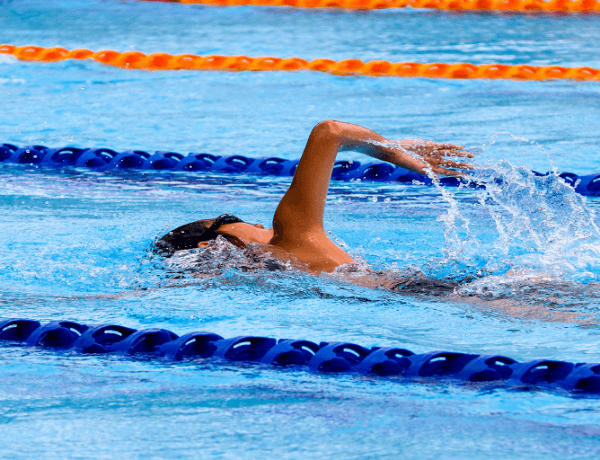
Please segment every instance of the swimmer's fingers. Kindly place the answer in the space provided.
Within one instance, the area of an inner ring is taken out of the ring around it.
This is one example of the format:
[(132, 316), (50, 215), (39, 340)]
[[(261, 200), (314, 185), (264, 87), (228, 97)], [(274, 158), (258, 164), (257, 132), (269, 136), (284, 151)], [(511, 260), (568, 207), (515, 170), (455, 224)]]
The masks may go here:
[(435, 150), (445, 150), (464, 151), (464, 147), (459, 145), (452, 144), (436, 143), (432, 142), (428, 144), (428, 146)]
[(435, 150), (434, 152), (438, 153), (440, 156), (451, 157), (472, 158), (474, 157), (473, 153), (468, 151), (453, 149), (447, 149), (449, 150), (443, 149), (445, 150)]
[(439, 156), (454, 157), (473, 158), (473, 152), (465, 151), (463, 146), (451, 144), (441, 144), (430, 142), (422, 144), (415, 144), (408, 146), (410, 150), (420, 155), (427, 156)]
[(463, 146), (452, 144), (447, 144), (432, 142), (402, 141), (400, 148), (390, 150), (391, 155), (383, 159), (404, 168), (423, 174), (432, 173), (449, 176), (465, 176), (464, 171), (471, 170), (475, 167), (469, 163), (459, 160), (473, 158), (473, 153), (464, 150)]
[(474, 166), (471, 164), (443, 158), (428, 158), (427, 165), (423, 169), (425, 173), (433, 173), (437, 175), (440, 175), (456, 177), (462, 177), (464, 178), (468, 176), (467, 170), (473, 170)]
[(459, 162), (453, 160), (445, 159), (433, 158), (429, 160), (429, 164), (449, 168), (465, 170), (470, 170), (475, 169), (473, 165), (469, 163)]
[(437, 166), (432, 166), (428, 169), (436, 175), (440, 175), (453, 177), (464, 178), (468, 177), (468, 174), (465, 172), (460, 170), (450, 169), (445, 168)]
[(451, 144), (438, 144), (432, 149), (432, 153), (438, 156), (451, 157), (472, 158), (475, 156), (472, 152), (464, 150), (464, 147)]

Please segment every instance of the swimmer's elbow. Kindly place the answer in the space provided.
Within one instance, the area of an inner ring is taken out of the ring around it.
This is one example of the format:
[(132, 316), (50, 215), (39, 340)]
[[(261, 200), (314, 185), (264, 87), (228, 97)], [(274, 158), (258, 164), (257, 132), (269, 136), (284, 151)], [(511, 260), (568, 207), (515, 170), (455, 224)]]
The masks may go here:
[(333, 138), (341, 138), (343, 131), (343, 127), (344, 123), (338, 121), (332, 120), (326, 120), (319, 123), (314, 127), (312, 131), (312, 135), (320, 137)]

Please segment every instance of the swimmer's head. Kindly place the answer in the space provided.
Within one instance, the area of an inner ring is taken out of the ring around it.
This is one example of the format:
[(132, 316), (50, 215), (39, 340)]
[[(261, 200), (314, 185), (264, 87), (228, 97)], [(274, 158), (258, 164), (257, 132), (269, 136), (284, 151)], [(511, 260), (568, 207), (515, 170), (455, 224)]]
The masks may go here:
[(205, 246), (220, 235), (235, 245), (243, 247), (250, 242), (257, 242), (264, 243), (268, 242), (270, 230), (265, 230), (262, 225), (251, 225), (232, 215), (225, 214), (213, 219), (204, 219), (181, 226), (173, 230), (159, 239), (155, 244), (155, 250), (163, 255), (170, 256), (177, 250), (191, 249)]

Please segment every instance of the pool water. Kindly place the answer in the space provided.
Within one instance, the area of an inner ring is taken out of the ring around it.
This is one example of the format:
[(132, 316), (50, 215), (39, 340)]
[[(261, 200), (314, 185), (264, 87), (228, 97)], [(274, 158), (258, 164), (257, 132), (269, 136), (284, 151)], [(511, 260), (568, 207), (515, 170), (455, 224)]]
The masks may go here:
[[(0, 318), (23, 317), (44, 321), (67, 319), (91, 325), (110, 322), (136, 328), (163, 327), (178, 333), (204, 329), (228, 337), (245, 334), (319, 341), (349, 341), (365, 346), (401, 346), (416, 352), (443, 350), (509, 356), (518, 360), (544, 358), (599, 363), (600, 197), (580, 197), (554, 175), (538, 178), (527, 171), (600, 172), (600, 87), (598, 83), (563, 81), (538, 82), (341, 77), (309, 72), (279, 73), (165, 72), (128, 71), (89, 61), (28, 63), (0, 54), (1, 142), (29, 145), (100, 147), (298, 158), (313, 125), (326, 118), (362, 124), (391, 139), (414, 138), (460, 143), (476, 151), (477, 176), (491, 184), (487, 189), (455, 189), (381, 183), (332, 182), (325, 217), (326, 228), (359, 259), (376, 269), (421, 271), (429, 276), (466, 282), (452, 297), (413, 296), (353, 286), (334, 276), (316, 277), (291, 271), (243, 272), (227, 262), (217, 276), (199, 279), (150, 255), (149, 247), (156, 237), (182, 223), (227, 212), (267, 225), (291, 179), (240, 175), (98, 172), (70, 169), (55, 171), (0, 163)], [(3, 344), (0, 353), (0, 449), (4, 458), (198, 458), (441, 458), (589, 458), (600, 453), (598, 398), (577, 397), (558, 391), (469, 385), (428, 380), (408, 382), (346, 375), (334, 376), (240, 364), (217, 365), (210, 360), (185, 363), (63, 353)], [(361, 12), (239, 7), (230, 8), (124, 1), (0, 1), (0, 43), (156, 52), (403, 61), (495, 63), (600, 67), (600, 23), (595, 15), (553, 16), (400, 10)], [(344, 153), (339, 157), (362, 160), (358, 153)]]

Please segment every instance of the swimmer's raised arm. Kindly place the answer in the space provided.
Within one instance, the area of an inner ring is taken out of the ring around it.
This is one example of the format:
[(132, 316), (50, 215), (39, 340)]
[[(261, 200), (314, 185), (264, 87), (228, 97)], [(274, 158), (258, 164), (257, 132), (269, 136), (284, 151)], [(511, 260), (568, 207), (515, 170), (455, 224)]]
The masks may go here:
[(464, 174), (459, 170), (470, 169), (470, 165), (450, 159), (450, 157), (472, 157), (471, 153), (465, 152), (461, 146), (409, 140), (401, 141), (391, 141), (364, 127), (337, 121), (324, 121), (315, 126), (308, 140), (291, 185), (277, 208), (273, 222), (275, 233), (280, 239), (285, 235), (294, 239), (306, 240), (307, 235), (323, 232), (323, 215), (328, 188), (337, 153), (341, 150), (355, 150), (383, 161), (389, 162), (415, 172), (425, 173), (430, 170), (437, 174), (450, 175), (454, 176)]
[(336, 121), (323, 121), (312, 130), (290, 186), (276, 209), (271, 230), (260, 225), (246, 223), (233, 216), (226, 215), (194, 222), (177, 228), (156, 242), (165, 250), (172, 251), (207, 246), (211, 240), (221, 236), (241, 247), (248, 247), (252, 242), (261, 246), (249, 248), (261, 252), (268, 251), (269, 255), (296, 267), (313, 273), (332, 272), (338, 267), (352, 262), (352, 257), (336, 245), (326, 234), (323, 227), (323, 213), (332, 172), (338, 151), (352, 149), (413, 171), (425, 173), (431, 171), (436, 174), (455, 175), (461, 174), (461, 169), (469, 169), (470, 165), (451, 159), (451, 157), (472, 157), (470, 153), (464, 152), (461, 146), (418, 141), (389, 141), (376, 133), (363, 127)]

